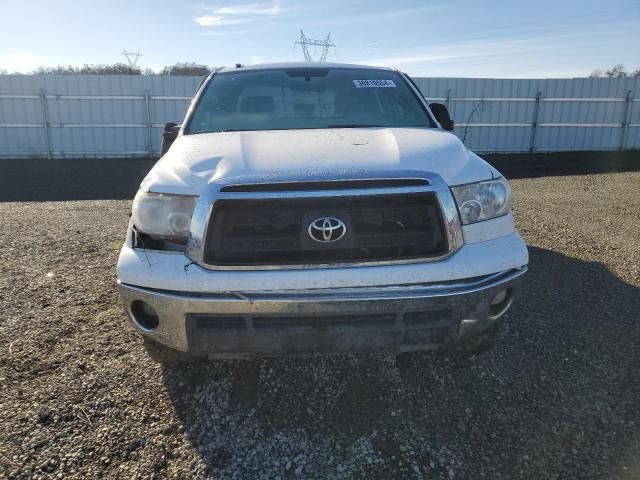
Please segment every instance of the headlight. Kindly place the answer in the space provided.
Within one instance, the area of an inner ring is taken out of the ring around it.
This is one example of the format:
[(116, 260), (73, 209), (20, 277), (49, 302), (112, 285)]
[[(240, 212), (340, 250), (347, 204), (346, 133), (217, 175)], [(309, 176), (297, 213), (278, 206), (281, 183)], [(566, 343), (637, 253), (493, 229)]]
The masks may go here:
[(191, 220), (196, 202), (196, 197), (180, 195), (174, 195), (139, 192), (134, 199), (132, 211), (132, 219), (136, 229), (140, 232), (156, 238), (164, 239), (180, 243), (185, 243), (189, 232)]
[(511, 191), (507, 181), (503, 178), (494, 180), (481, 182), (452, 187), (451, 189), (457, 204), (460, 213), (461, 223), (464, 225), (483, 221), (502, 216), (510, 212), (511, 206)]

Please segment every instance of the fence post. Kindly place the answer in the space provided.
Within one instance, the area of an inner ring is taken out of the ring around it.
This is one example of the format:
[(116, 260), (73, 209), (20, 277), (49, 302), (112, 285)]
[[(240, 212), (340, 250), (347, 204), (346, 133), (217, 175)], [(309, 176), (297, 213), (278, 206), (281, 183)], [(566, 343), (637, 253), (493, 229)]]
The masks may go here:
[(531, 134), (529, 152), (534, 154), (535, 150), (536, 135), (538, 122), (540, 101), (542, 94), (539, 90), (536, 95), (534, 107), (534, 115)]
[(447, 109), (451, 114), (451, 94), (452, 90), (450, 89), (447, 90), (446, 99), (446, 105)]
[(43, 125), (45, 136), (47, 152), (47, 158), (50, 160), (52, 157), (52, 152), (50, 135), (49, 128), (49, 120), (48, 107), (47, 102), (46, 93), (44, 89), (40, 89), (40, 100), (42, 113)]
[(146, 119), (147, 125), (147, 149), (149, 157), (153, 156), (152, 133), (152, 128), (150, 106), (150, 96), (149, 91), (147, 88), (145, 91)]
[(625, 111), (624, 114), (622, 126), (622, 131), (620, 144), (619, 151), (624, 151), (627, 141), (630, 120), (632, 100), (633, 101), (632, 91), (628, 90), (626, 97)]

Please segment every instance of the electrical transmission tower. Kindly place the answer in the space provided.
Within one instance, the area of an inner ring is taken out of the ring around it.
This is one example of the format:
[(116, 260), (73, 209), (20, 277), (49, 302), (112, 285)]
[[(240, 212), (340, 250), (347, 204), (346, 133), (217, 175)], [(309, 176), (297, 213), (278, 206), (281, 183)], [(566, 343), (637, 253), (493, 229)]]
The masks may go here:
[(121, 53), (121, 55), (125, 56), (130, 67), (137, 67), (137, 64), (139, 57), (144, 56), (140, 53), (139, 49), (137, 52), (133, 52), (127, 51), (125, 48)]
[(309, 45), (316, 48), (321, 47), (321, 54), (318, 61), (321, 62), (325, 62), (328, 54), (329, 48), (336, 48), (336, 46), (330, 37), (330, 32), (324, 40), (316, 40), (307, 38), (302, 30), (300, 30), (300, 36), (294, 43), (294, 45), (301, 45), (306, 62), (314, 62), (309, 51)]

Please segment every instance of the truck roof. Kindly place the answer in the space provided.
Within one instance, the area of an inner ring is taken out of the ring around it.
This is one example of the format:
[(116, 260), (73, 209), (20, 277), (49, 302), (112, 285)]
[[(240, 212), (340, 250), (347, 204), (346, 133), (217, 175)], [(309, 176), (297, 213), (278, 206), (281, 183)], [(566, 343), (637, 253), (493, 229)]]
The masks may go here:
[(355, 64), (324, 62), (285, 62), (281, 63), (271, 63), (247, 65), (222, 67), (218, 72), (228, 72), (242, 70), (256, 70), (279, 69), (299, 69), (322, 68), (330, 68), (334, 69), (339, 68), (348, 68), (384, 70), (393, 70), (392, 68), (386, 67), (380, 67)]

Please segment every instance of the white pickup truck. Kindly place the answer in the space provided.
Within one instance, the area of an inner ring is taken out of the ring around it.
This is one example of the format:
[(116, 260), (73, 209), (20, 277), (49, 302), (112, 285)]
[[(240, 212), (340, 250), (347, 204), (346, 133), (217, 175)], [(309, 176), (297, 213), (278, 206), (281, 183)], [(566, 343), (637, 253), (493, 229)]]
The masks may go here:
[(329, 63), (294, 63), (223, 68), (208, 76), (196, 92), (182, 126), (167, 124), (163, 156), (143, 181), (133, 203), (131, 221), (117, 267), (119, 291), (133, 325), (143, 334), (147, 349), (155, 359), (167, 361), (194, 355), (216, 358), (245, 358), (286, 355), (387, 350), (401, 352), (465, 344), (493, 329), (510, 306), (528, 263), (528, 252), (513, 223), (509, 184), (498, 171), (466, 148), (450, 131), (454, 127), (444, 104), (428, 104), (408, 75), (393, 69)]

